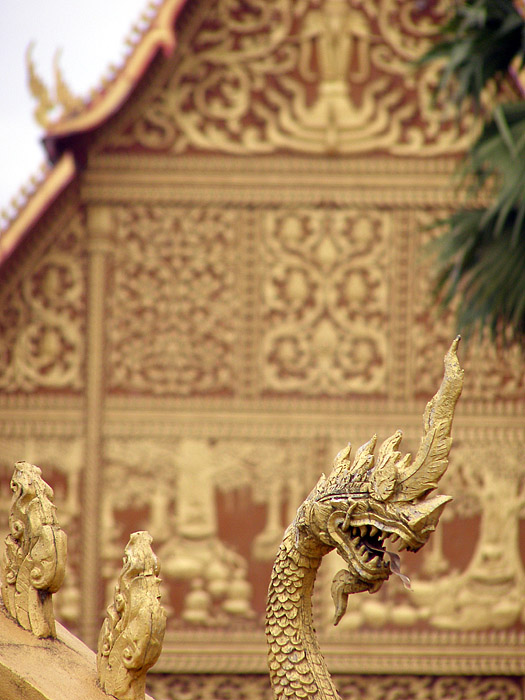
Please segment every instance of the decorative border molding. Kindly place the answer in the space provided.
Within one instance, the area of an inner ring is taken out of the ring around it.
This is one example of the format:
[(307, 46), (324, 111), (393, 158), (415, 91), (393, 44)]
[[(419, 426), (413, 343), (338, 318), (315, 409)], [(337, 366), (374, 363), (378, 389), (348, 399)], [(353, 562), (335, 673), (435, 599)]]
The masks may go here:
[[(270, 398), (266, 399), (238, 398), (229, 399), (213, 397), (207, 398), (144, 397), (131, 394), (124, 397), (110, 396), (106, 399), (105, 418), (108, 422), (134, 421), (141, 423), (154, 422), (172, 422), (172, 416), (180, 413), (191, 418), (191, 414), (205, 414), (208, 420), (214, 420), (215, 416), (233, 415), (242, 420), (251, 415), (261, 414), (263, 421), (281, 413), (290, 421), (294, 415), (301, 420), (304, 414), (307, 421), (318, 419), (318, 414), (322, 414), (324, 420), (336, 419), (347, 424), (353, 415), (370, 416), (377, 422), (377, 416), (400, 424), (414, 417), (421, 426), (421, 413), (426, 399), (403, 401), (383, 400), (351, 396), (345, 399)], [(75, 421), (74, 413), (83, 410), (83, 400), (81, 396), (51, 395), (7, 394), (0, 394), (0, 419), (4, 424), (6, 420), (58, 420)], [(505, 401), (491, 403), (470, 401), (468, 405), (459, 407), (455, 427), (467, 422), (475, 426), (524, 428), (525, 404)], [(174, 420), (180, 420), (179, 414)]]
[[(346, 440), (350, 431), (373, 431), (379, 428), (387, 432), (401, 427), (407, 437), (419, 437), (421, 426), (421, 409), (420, 404), (396, 406), (386, 402), (369, 404), (355, 401), (328, 403), (324, 405), (317, 403), (293, 402), (277, 407), (269, 403), (247, 400), (234, 402), (218, 401), (213, 403), (172, 401), (139, 401), (133, 397), (133, 406), (129, 407), (129, 400), (109, 401), (103, 416), (103, 436), (174, 436), (192, 434), (201, 436), (224, 435), (268, 435), (272, 437), (310, 435), (314, 432), (320, 435), (343, 435)], [(82, 434), (83, 408), (79, 400), (47, 402), (0, 402), (0, 419), (2, 434), (19, 432), (26, 424), (36, 434), (52, 431), (57, 434)], [(487, 439), (525, 439), (525, 426), (522, 413), (504, 412), (487, 415), (464, 412), (455, 418), (454, 439), (476, 439), (482, 434)]]
[[(385, 156), (352, 157), (338, 156), (337, 158), (304, 156), (289, 154), (285, 157), (281, 156), (263, 156), (253, 155), (248, 158), (244, 157), (213, 154), (178, 155), (153, 154), (101, 154), (95, 153), (89, 155), (89, 168), (85, 171), (95, 175), (100, 171), (112, 170), (155, 171), (162, 173), (179, 172), (204, 174), (215, 171), (223, 176), (226, 171), (236, 173), (250, 171), (264, 175), (287, 174), (299, 172), (312, 175), (312, 171), (317, 175), (333, 174), (341, 176), (348, 175), (350, 170), (355, 174), (377, 174), (381, 175), (418, 174), (452, 176), (457, 167), (459, 158), (443, 156), (432, 158), (418, 158)], [(449, 188), (451, 180), (447, 180)]]
[(184, 175), (165, 176), (157, 179), (144, 172), (142, 179), (135, 175), (120, 176), (120, 182), (116, 185), (114, 177), (86, 180), (82, 188), (82, 198), (108, 203), (117, 200), (125, 204), (140, 201), (159, 204), (202, 203), (202, 192), (206, 191), (206, 202), (216, 204), (243, 206), (256, 205), (260, 206), (271, 205), (295, 206), (300, 204), (319, 205), (402, 208), (410, 206), (417, 207), (456, 207), (459, 200), (457, 192), (451, 192), (430, 179), (426, 184), (420, 175), (395, 184), (388, 178), (379, 178), (367, 181), (359, 176), (349, 177), (343, 182), (334, 183), (328, 178), (313, 182), (299, 177), (287, 179), (274, 176), (264, 182), (260, 176), (252, 180), (249, 176), (230, 177), (226, 183), (225, 178), (201, 177), (191, 178)]
[[(333, 674), (377, 674), (488, 675), (525, 675), (525, 657), (523, 653), (525, 634), (513, 632), (462, 633), (438, 632), (405, 632), (365, 632), (348, 635), (336, 642), (320, 636), (321, 649)], [(266, 646), (263, 633), (237, 633), (229, 631), (222, 634), (215, 632), (194, 632), (166, 633), (162, 654), (155, 668), (155, 673), (266, 673)]]

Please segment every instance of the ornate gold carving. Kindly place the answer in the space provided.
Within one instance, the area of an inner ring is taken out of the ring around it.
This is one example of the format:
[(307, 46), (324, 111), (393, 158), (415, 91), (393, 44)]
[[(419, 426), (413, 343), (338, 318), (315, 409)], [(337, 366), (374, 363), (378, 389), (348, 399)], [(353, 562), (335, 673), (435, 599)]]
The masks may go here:
[(286, 532), (274, 565), (269, 588), (266, 621), (266, 632), (269, 648), (270, 677), (276, 698), (298, 697), (339, 698), (320, 651), (312, 622), (311, 596), (321, 558), (334, 549), (349, 566), (334, 576), (331, 589), (335, 607), (334, 625), (338, 623), (346, 611), (349, 594), (365, 591), (376, 592), (393, 572), (408, 586), (410, 581), (399, 570), (399, 555), (384, 549), (385, 540), (400, 541), (400, 549), (418, 550), (426, 543), (450, 497), (428, 494), (434, 490), (448, 465), (448, 455), (452, 441), (450, 435), (455, 406), (463, 385), (463, 374), (456, 355), (457, 337), (445, 358), (445, 373), (439, 390), (427, 405), (424, 416), (424, 434), (415, 459), (408, 454), (404, 457), (397, 451), (402, 435), (399, 430), (382, 443), (376, 462), (374, 455), (376, 436), (358, 450), (354, 462), (350, 461), (351, 445), (344, 448), (336, 457), (333, 470), (327, 479), (324, 475), (298, 510), (295, 519)]
[(267, 328), (263, 341), (263, 350), (265, 363), (264, 384), (269, 393), (298, 393), (310, 395), (344, 395), (352, 392), (366, 394), (383, 394), (386, 381), (388, 322), (386, 310), (389, 285), (388, 249), (390, 234), (389, 220), (386, 214), (359, 211), (296, 210), (265, 214), (265, 307), (264, 320)]
[(128, 391), (175, 395), (232, 393), (235, 383), (233, 353), (236, 336), (238, 301), (235, 294), (235, 251), (238, 216), (233, 212), (217, 209), (197, 209), (146, 207), (124, 207), (115, 209), (116, 216), (114, 284), (111, 313), (116, 322), (109, 326), (110, 354), (109, 380), (112, 391)]
[[(148, 516), (140, 523), (154, 534), (162, 561), (166, 589), (182, 583), (184, 587), (175, 588), (179, 610), (172, 616), (190, 624), (211, 627), (252, 620), (255, 614), (250, 561), (272, 561), (281, 538), (285, 523), (283, 519), (291, 517), (306, 494), (304, 485), (305, 475), (315, 478), (315, 464), (307, 468), (313, 448), (311, 441), (305, 440), (298, 444), (292, 441), (183, 439), (179, 440), (112, 440), (106, 442), (102, 511), (103, 553), (106, 577), (111, 576), (118, 545), (119, 526), (118, 514), (124, 512), (147, 512)], [(255, 504), (265, 506), (266, 512), (258, 533), (249, 545), (247, 556), (241, 556), (232, 545), (221, 540), (218, 499), (233, 499), (240, 489), (248, 493)], [(133, 481), (126, 477), (131, 471), (134, 475)], [(257, 607), (263, 609), (262, 595)]]
[(7, 611), (24, 628), (30, 630), (38, 637), (56, 637), (52, 596), (61, 586), (64, 578), (67, 553), (67, 537), (59, 527), (55, 514), (55, 507), (52, 502), (53, 490), (41, 477), (41, 469), (26, 462), (16, 462), (11, 483), (13, 496), (9, 521), (10, 533), (6, 539), (5, 557), (2, 575), (2, 595)]
[[(525, 572), (519, 549), (519, 518), (525, 506), (525, 469), (522, 463), (524, 444), (494, 446), (481, 448), (477, 445), (465, 444), (455, 449), (453, 470), (447, 476), (447, 486), (455, 495), (455, 502), (448, 516), (480, 516), (479, 534), (472, 557), (464, 571), (449, 570), (438, 549), (433, 551), (433, 556), (426, 568), (429, 575), (440, 573), (439, 579), (415, 580), (413, 596), (415, 604), (424, 611), (424, 618), (437, 627), (453, 629), (481, 629), (510, 627), (525, 618)], [(478, 469), (483, 463), (483, 470)]]
[[(60, 589), (60, 595), (54, 598), (53, 605), (56, 619), (67, 625), (70, 631), (77, 631), (80, 615), (80, 601), (81, 597), (79, 583), (80, 560), (82, 549), (80, 537), (80, 518), (81, 510), (80, 487), (83, 463), (83, 441), (77, 438), (44, 436), (38, 435), (36, 426), (28, 425), (27, 429), (29, 434), (26, 438), (11, 435), (7, 438), (0, 434), (0, 493), (3, 497), (1, 485), (9, 483), (13, 463), (18, 455), (24, 455), (26, 460), (43, 466), (49, 481), (53, 483), (54, 501), (60, 514), (60, 524), (68, 534), (68, 561), (67, 574)], [(3, 529), (3, 522), (8, 523), (9, 505), (6, 499), (0, 497), (0, 533)], [(41, 415), (38, 427), (41, 428), (43, 421)]]
[(341, 695), (344, 700), (384, 700), (384, 698), (411, 698), (411, 700), (475, 700), (490, 700), (494, 698), (501, 700), (522, 700), (522, 692), (519, 679), (503, 678), (442, 677), (438, 678), (426, 676), (368, 676), (346, 677), (342, 676), (340, 681)]
[(82, 366), (84, 355), (84, 342), (83, 338), (85, 302), (84, 295), (85, 284), (83, 274), (84, 253), (83, 244), (83, 224), (80, 216), (76, 216), (54, 242), (53, 247), (47, 250), (17, 284), (3, 295), (0, 313), (0, 389), (9, 392), (33, 392), (41, 388), (80, 390), (83, 386)]
[(466, 115), (460, 125), (432, 104), (432, 91), (438, 76), (434, 65), (416, 72), (410, 63), (427, 49), (437, 21), (443, 17), (445, 2), (435, 4), (432, 16), (412, 5), (385, 0), (375, 4), (278, 0), (270, 6), (262, 0), (232, 1), (199, 8), (191, 28), (181, 34), (178, 50), (161, 85), (152, 91), (141, 115), (112, 142), (118, 146), (138, 145), (151, 150), (171, 150), (178, 153), (194, 148), (242, 154), (287, 150), (312, 153), (357, 153), (379, 149), (394, 154), (425, 156), (462, 151), (472, 135), (473, 115)]
[(156, 662), (160, 654), (166, 625), (166, 614), (159, 602), (160, 594), (159, 563), (151, 548), (152, 537), (146, 532), (136, 532), (131, 535), (124, 554), (123, 567), (114, 594), (114, 600), (107, 610), (107, 615), (101, 630), (98, 644), (97, 665), (99, 681), (106, 693), (122, 700), (144, 700), (146, 673)]
[[(482, 700), (522, 700), (521, 678), (503, 677), (464, 677), (450, 676), (436, 677), (425, 675), (421, 676), (385, 675), (336, 675), (335, 679), (340, 690), (343, 700), (395, 700), (402, 698), (413, 700)], [(273, 695), (266, 675), (234, 675), (230, 674), (218, 675), (203, 674), (195, 675), (182, 674), (172, 675), (150, 674), (148, 681), (149, 691), (156, 697), (161, 697), (165, 700), (178, 700), (183, 697), (187, 700), (222, 700), (226, 698), (250, 698), (254, 700), (270, 700)]]

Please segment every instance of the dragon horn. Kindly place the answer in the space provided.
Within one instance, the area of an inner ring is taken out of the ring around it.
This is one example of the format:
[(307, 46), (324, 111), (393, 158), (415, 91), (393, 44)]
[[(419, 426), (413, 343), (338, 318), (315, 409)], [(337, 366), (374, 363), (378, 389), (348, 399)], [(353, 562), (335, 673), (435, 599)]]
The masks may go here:
[(464, 372), (460, 367), (456, 352), (460, 338), (458, 334), (444, 358), (444, 376), (439, 390), (427, 405), (424, 415), (424, 434), (418, 451), (413, 462), (398, 472), (393, 499), (398, 500), (410, 501), (425, 495), (434, 489), (448, 466), (448, 456), (452, 441), (450, 436), (455, 406), (462, 389)]

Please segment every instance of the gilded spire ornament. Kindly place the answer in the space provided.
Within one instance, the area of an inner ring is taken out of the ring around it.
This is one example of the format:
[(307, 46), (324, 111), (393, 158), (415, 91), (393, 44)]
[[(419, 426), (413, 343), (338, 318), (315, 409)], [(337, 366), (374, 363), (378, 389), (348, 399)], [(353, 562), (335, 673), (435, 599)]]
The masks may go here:
[(156, 662), (160, 654), (166, 626), (166, 614), (160, 603), (160, 568), (158, 560), (151, 548), (152, 537), (147, 531), (132, 533), (124, 553), (122, 570), (115, 588), (114, 599), (107, 609), (107, 614), (100, 633), (98, 645), (97, 664), (99, 682), (106, 693), (122, 700), (144, 700), (146, 673)]
[(375, 457), (376, 435), (358, 450), (352, 462), (350, 444), (338, 454), (328, 478), (322, 475), (314, 489), (299, 508), (295, 519), (286, 531), (273, 568), (268, 596), (266, 620), (270, 676), (276, 700), (288, 698), (335, 700), (339, 697), (320, 651), (312, 621), (312, 593), (317, 571), (323, 556), (335, 549), (348, 566), (338, 572), (332, 583), (332, 596), (335, 606), (334, 624), (338, 623), (345, 613), (349, 594), (365, 591), (376, 593), (393, 572), (400, 575), (406, 587), (410, 585), (408, 578), (401, 573), (399, 555), (386, 549), (387, 540), (400, 542), (399, 549), (418, 550), (426, 543), (450, 497), (442, 495), (431, 495), (447, 467), (451, 441), (450, 435), (455, 406), (462, 389), (463, 375), (456, 353), (459, 335), (445, 356), (445, 371), (441, 387), (425, 409), (423, 439), (414, 460), (409, 454), (403, 457), (398, 450), (402, 435), (400, 430), (384, 441)]
[(22, 461), (15, 464), (11, 485), (13, 493), (9, 522), (9, 532), (5, 541), (4, 565), (2, 572), (2, 598), (7, 611), (23, 628), (31, 631), (38, 637), (57, 637), (53, 611), (52, 594), (57, 592), (64, 579), (67, 554), (67, 538), (57, 522), (52, 489), (41, 477), (41, 470), (37, 466)]
[(55, 82), (54, 90), (50, 90), (38, 74), (35, 66), (32, 54), (35, 42), (31, 42), (26, 51), (26, 66), (30, 93), (37, 103), (34, 112), (35, 121), (45, 129), (50, 125), (54, 117), (61, 117), (70, 116), (84, 110), (84, 101), (72, 93), (65, 80), (59, 65), (61, 50), (57, 51), (54, 58), (53, 67)]

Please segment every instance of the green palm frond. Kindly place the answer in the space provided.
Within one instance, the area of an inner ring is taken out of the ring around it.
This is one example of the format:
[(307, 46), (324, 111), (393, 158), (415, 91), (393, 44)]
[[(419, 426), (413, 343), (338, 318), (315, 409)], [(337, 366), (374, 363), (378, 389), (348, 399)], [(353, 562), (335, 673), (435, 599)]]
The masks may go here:
[[(504, 343), (517, 342), (525, 347), (525, 100), (508, 104), (497, 104), (485, 118), (486, 122), (479, 137), (464, 160), (462, 172), (472, 197), (469, 205), (457, 211), (445, 221), (448, 230), (433, 243), (431, 249), (435, 256), (437, 274), (434, 295), (444, 309), (455, 306), (458, 331), (467, 337), (478, 330), (488, 329), (493, 339)], [(453, 16), (440, 31), (440, 40), (419, 62), (424, 63), (438, 58), (445, 59), (437, 91), (449, 91), (459, 108), (470, 98), (479, 106), (482, 92), (488, 83), (500, 80), (511, 71), (515, 72), (525, 63), (525, 22), (511, 0), (465, 0), (456, 4)], [(491, 201), (485, 208), (474, 205), (479, 195)]]
[(456, 321), (458, 329), (466, 338), (487, 327), (493, 339), (499, 338), (508, 343), (525, 339), (525, 237), (522, 233), (511, 246), (517, 214), (515, 209), (510, 210), (498, 236), (494, 235), (493, 226), (482, 223), (487, 211), (464, 209), (453, 214), (448, 221), (449, 230), (434, 242), (432, 251), (436, 254), (438, 274), (434, 292), (443, 309), (447, 309), (457, 300)]
[(467, 98), (472, 98), (476, 105), (480, 105), (482, 89), (492, 80), (497, 80), (506, 75), (511, 64), (518, 58), (521, 66), (525, 60), (525, 22), (514, 6), (512, 0), (467, 0), (456, 4), (453, 16), (449, 20), (440, 30), (437, 43), (419, 60), (420, 65), (438, 59), (445, 59), (445, 66), (441, 74), (437, 92), (447, 92), (458, 106)]
[(525, 103), (514, 103), (509, 105), (498, 105), (494, 111), (494, 118), (488, 122), (466, 160), (463, 170), (465, 177), (474, 176), (477, 190), (486, 185), (488, 178), (493, 176), (494, 182), (491, 204), (484, 208), (468, 208), (457, 211), (446, 221), (449, 230), (432, 244), (437, 264), (437, 280), (434, 292), (443, 307), (448, 308), (455, 299), (459, 300), (456, 313), (458, 329), (468, 337), (474, 330), (488, 327), (493, 338), (515, 341), (525, 337)]
[[(486, 210), (480, 222), (482, 226), (491, 227), (494, 237), (502, 235), (504, 230), (511, 233), (508, 243), (512, 248), (519, 239), (520, 235), (525, 235), (524, 225), (525, 213), (525, 102), (495, 106), (492, 119), (487, 123), (479, 138), (472, 148), (464, 166), (465, 175), (474, 177), (479, 189), (483, 187), (490, 176), (495, 178), (492, 203)], [(509, 218), (514, 211), (514, 221), (512, 229), (508, 229)]]

